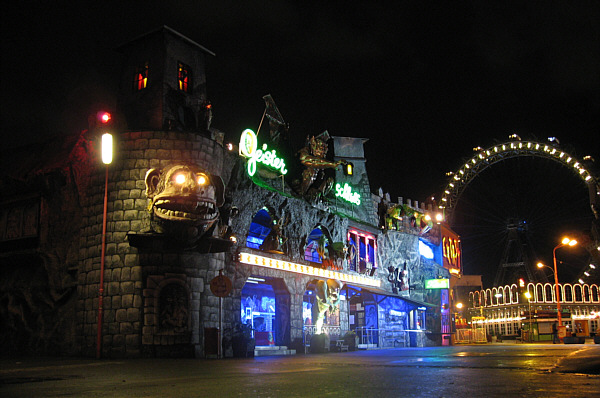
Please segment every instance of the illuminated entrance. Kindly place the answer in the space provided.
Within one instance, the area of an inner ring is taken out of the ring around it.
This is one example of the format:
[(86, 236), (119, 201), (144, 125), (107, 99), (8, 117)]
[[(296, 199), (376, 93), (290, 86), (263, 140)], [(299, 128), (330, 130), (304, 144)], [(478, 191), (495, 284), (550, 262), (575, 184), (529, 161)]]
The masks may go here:
[(282, 279), (257, 276), (250, 276), (242, 290), (241, 301), (241, 319), (242, 323), (251, 325), (252, 331), (256, 346), (279, 346), (289, 344), (290, 336), (290, 312), (289, 308), (290, 296)]
[(348, 286), (350, 323), (350, 330), (354, 331), (359, 339), (359, 348), (421, 347), (425, 345), (426, 317), (427, 307), (432, 304), (422, 303), (404, 298), (377, 293), (354, 286)]

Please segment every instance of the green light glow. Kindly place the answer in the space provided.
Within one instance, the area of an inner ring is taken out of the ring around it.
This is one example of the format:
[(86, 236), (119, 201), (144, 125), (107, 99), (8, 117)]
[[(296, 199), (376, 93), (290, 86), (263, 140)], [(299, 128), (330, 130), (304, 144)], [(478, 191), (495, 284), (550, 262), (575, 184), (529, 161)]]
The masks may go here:
[(343, 187), (338, 183), (336, 183), (335, 190), (335, 195), (353, 204), (360, 205), (361, 201), (360, 194), (356, 192), (352, 192), (352, 188), (345, 182)]
[(267, 145), (263, 144), (262, 149), (258, 149), (258, 144), (256, 135), (250, 128), (243, 131), (240, 141), (239, 150), (240, 155), (248, 158), (247, 171), (250, 176), (254, 176), (256, 172), (257, 162), (279, 171), (283, 175), (287, 174), (288, 170), (286, 168), (285, 160), (277, 156), (276, 150), (268, 150)]
[(426, 279), (425, 282), (425, 289), (448, 289), (449, 287), (449, 279)]

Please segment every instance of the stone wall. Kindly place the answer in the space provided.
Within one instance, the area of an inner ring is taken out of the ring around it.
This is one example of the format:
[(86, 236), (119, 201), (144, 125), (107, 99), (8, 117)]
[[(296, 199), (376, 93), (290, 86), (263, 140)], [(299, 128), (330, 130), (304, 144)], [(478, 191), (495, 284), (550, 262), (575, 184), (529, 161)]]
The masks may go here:
[[(102, 327), (102, 355), (111, 357), (140, 356), (142, 352), (142, 344), (151, 342), (147, 333), (142, 341), (143, 330), (150, 331), (154, 327), (152, 313), (145, 317), (145, 301), (150, 298), (143, 293), (151, 279), (169, 274), (183, 274), (190, 294), (190, 329), (197, 332), (185, 343), (189, 346), (201, 345), (198, 329), (192, 328), (200, 323), (200, 309), (205, 304), (214, 305), (215, 296), (202, 298), (205, 283), (217, 274), (215, 270), (222, 266), (222, 255), (185, 254), (156, 252), (149, 250), (142, 253), (130, 245), (127, 239), (127, 233), (138, 233), (148, 229), (150, 224), (145, 191), (145, 174), (149, 168), (159, 168), (175, 161), (193, 162), (213, 174), (220, 175), (223, 163), (223, 147), (210, 137), (188, 133), (152, 131), (122, 133), (116, 137), (116, 146), (113, 164), (109, 165), (106, 247), (104, 283), (104, 313)], [(94, 355), (96, 351), (98, 300), (100, 275), (104, 187), (104, 167), (100, 164), (90, 178), (88, 194), (83, 203), (83, 219), (80, 237), (80, 261), (77, 314), (78, 328), (78, 342), (84, 355)], [(181, 339), (160, 338), (160, 344), (182, 344)], [(155, 332), (152, 336), (152, 351), (156, 351)]]
[(380, 274), (385, 273), (387, 278), (382, 279), (382, 288), (389, 290), (390, 284), (387, 280), (388, 270), (389, 267), (403, 267), (406, 263), (409, 279), (410, 290), (405, 292), (400, 292), (400, 295), (409, 296), (414, 299), (421, 300), (425, 300), (425, 294), (424, 283), (425, 279), (433, 279), (441, 277), (449, 278), (449, 272), (438, 264), (425, 258), (419, 254), (419, 236), (415, 234), (410, 234), (405, 232), (393, 231), (388, 231), (378, 237), (378, 258)]

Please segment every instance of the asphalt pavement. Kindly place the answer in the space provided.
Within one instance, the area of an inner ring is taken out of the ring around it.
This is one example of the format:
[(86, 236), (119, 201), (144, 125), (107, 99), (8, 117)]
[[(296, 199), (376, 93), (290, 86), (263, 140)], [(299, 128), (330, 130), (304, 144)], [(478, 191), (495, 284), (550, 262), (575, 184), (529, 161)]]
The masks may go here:
[(600, 345), (586, 344), (498, 344), (460, 345), (447, 347), (405, 348), (288, 356), (214, 360), (194, 359), (126, 359), (50, 358), (29, 357), (0, 359), (0, 397), (282, 397), (495, 397), (600, 397)]

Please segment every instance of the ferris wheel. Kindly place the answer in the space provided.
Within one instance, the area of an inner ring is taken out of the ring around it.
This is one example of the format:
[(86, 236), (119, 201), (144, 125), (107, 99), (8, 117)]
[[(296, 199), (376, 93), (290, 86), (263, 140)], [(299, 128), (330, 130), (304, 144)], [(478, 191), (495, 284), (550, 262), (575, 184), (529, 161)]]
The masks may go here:
[(448, 223), (453, 224), (457, 205), (468, 186), (485, 170), (498, 163), (509, 159), (524, 158), (537, 158), (548, 159), (561, 168), (569, 170), (586, 185), (589, 194), (589, 203), (593, 216), (590, 238), (585, 247), (591, 256), (591, 262), (581, 269), (574, 280), (580, 283), (600, 279), (600, 185), (597, 177), (592, 170), (593, 160), (589, 155), (580, 160), (574, 155), (562, 149), (557, 139), (552, 137), (546, 143), (534, 140), (523, 140), (514, 133), (509, 140), (492, 146), (485, 149), (480, 147), (474, 148), (474, 155), (463, 164), (457, 171), (448, 173), (449, 177), (440, 201), (439, 208), (444, 212), (444, 216)]

